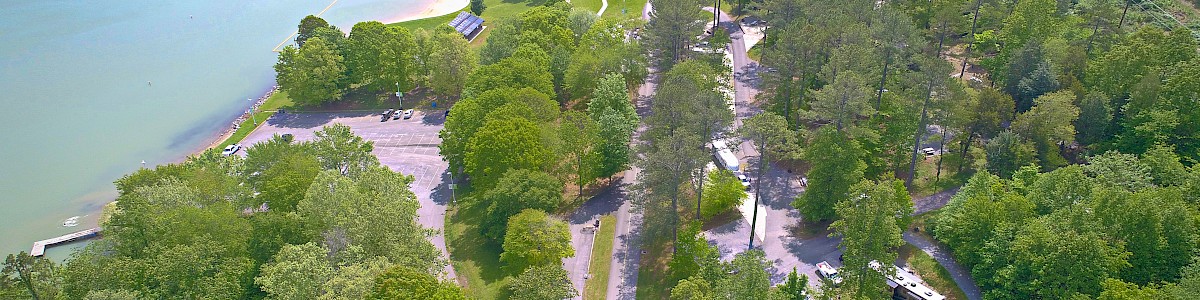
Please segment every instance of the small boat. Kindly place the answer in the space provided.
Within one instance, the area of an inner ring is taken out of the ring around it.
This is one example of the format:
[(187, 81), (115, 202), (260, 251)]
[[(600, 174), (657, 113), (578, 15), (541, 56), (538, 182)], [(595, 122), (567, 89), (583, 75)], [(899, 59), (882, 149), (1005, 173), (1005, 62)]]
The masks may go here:
[(74, 227), (78, 225), (79, 216), (75, 216), (69, 218), (64, 221), (63, 226), (66, 227)]

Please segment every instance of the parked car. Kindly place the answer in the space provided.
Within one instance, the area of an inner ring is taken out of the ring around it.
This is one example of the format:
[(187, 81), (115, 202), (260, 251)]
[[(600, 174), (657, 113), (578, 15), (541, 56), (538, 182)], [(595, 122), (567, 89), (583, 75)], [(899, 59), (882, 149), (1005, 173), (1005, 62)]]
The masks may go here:
[(823, 261), (817, 264), (818, 275), (833, 282), (835, 286), (840, 284), (842, 282), (842, 278), (839, 277), (837, 269), (832, 267), (827, 261)]
[(937, 151), (933, 148), (925, 148), (921, 150), (926, 156), (932, 156), (937, 154)]
[(388, 120), (392, 115), (394, 110), (393, 109), (389, 109), (384, 112), (383, 111), (381, 122), (384, 122)]
[(745, 189), (748, 190), (750, 189), (750, 185), (751, 181), (745, 174), (739, 173), (738, 172), (737, 177)]
[(401, 119), (402, 115), (401, 111), (399, 110), (398, 110), (394, 112), (392, 118), (393, 120), (397, 120)]
[(233, 145), (229, 145), (223, 149), (222, 154), (224, 156), (229, 156), (234, 154), (240, 150), (242, 145), (238, 144), (231, 144)]
[(414, 112), (414, 110), (412, 109), (408, 109), (403, 112), (403, 119), (409, 119), (413, 116)]

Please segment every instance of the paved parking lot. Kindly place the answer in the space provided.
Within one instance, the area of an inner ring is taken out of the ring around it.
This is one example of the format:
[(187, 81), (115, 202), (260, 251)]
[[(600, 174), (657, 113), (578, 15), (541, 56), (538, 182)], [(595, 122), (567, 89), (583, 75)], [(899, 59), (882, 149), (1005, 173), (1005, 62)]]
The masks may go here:
[[(374, 143), (374, 153), (381, 163), (400, 173), (413, 176), (414, 180), (411, 186), (421, 206), (418, 212), (420, 225), (439, 231), (431, 240), (448, 258), (443, 233), (446, 206), (452, 198), (448, 185), (451, 181), (447, 169), (447, 163), (440, 158), (437, 148), (441, 141), (438, 135), (444, 124), (443, 110), (430, 111), (428, 115), (418, 112), (410, 119), (381, 121), (380, 112), (342, 113), (293, 113), (277, 114), (243, 140), (242, 144), (248, 146), (267, 140), (277, 134), (293, 134), (297, 141), (305, 141), (314, 139), (313, 133), (324, 126), (339, 123), (350, 126), (354, 133)], [(448, 265), (445, 270), (450, 278), (454, 277), (453, 268)]]
[[(803, 189), (795, 177), (782, 168), (774, 167), (768, 169), (760, 180), (764, 191), (761, 196), (763, 210), (759, 214), (765, 214), (765, 237), (756, 237), (755, 248), (764, 251), (767, 259), (772, 265), (770, 271), (772, 284), (782, 283), (794, 267), (799, 274), (808, 275), (810, 286), (819, 286), (820, 277), (817, 277), (815, 264), (826, 260), (836, 267), (842, 267), (838, 257), (842, 254), (839, 248), (840, 238), (828, 237), (829, 231), (824, 229), (807, 236), (796, 235), (801, 221), (801, 215), (791, 206), (791, 202)], [(709, 230), (705, 232), (711, 244), (717, 245), (723, 260), (732, 260), (735, 255), (746, 250), (749, 242), (750, 226), (745, 218), (738, 218), (732, 222)], [(748, 173), (752, 176), (756, 175), (757, 153), (750, 151), (735, 151), (750, 167)]]

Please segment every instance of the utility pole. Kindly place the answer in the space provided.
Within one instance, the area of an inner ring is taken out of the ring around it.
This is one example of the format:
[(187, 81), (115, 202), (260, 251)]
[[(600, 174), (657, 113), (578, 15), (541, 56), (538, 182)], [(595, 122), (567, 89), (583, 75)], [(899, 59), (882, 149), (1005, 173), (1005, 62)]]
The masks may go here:
[(760, 202), (761, 195), (763, 191), (761, 188), (762, 180), (762, 176), (766, 168), (765, 160), (767, 160), (765, 147), (767, 140), (764, 136), (759, 142), (759, 164), (758, 175), (755, 181), (755, 200), (752, 207), (753, 211), (752, 215), (750, 233), (750, 238), (748, 250), (752, 250), (755, 234), (755, 229), (757, 225), (758, 206)]
[(960, 80), (964, 76), (972, 45), (974, 41), (974, 36), (977, 24), (977, 20), (982, 0), (977, 0), (974, 10), (972, 21), (972, 26), (971, 33), (972, 43), (968, 43), (965, 50), (965, 54), (963, 58), (963, 62), (959, 76)]
[(719, 17), (720, 9), (719, 11), (720, 4), (720, 0), (716, 0), (716, 3), (713, 8), (714, 18), (714, 22), (712, 30), (713, 34), (716, 34), (718, 25), (719, 23)]
[(1118, 29), (1122, 29), (1123, 27), (1123, 23), (1132, 0), (1127, 0), (1125, 5), (1119, 22)]

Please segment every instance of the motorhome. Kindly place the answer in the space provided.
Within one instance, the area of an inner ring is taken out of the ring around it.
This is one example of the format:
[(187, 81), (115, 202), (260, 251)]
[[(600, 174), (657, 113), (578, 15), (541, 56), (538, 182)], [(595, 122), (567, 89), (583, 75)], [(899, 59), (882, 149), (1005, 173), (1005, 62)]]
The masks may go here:
[(729, 150), (724, 141), (718, 140), (714, 140), (712, 143), (714, 154), (720, 166), (733, 172), (740, 172), (740, 163), (735, 155)]

